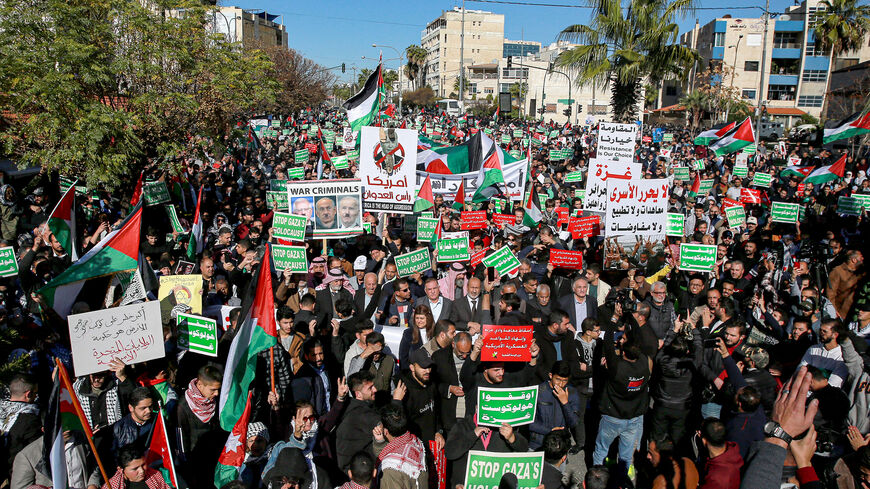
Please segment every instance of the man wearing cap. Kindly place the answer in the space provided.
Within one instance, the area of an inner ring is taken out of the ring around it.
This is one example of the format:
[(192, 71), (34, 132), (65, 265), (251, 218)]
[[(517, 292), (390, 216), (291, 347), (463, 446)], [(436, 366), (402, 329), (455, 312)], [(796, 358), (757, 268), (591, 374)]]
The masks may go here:
[(353, 265), (353, 277), (350, 278), (350, 284), (353, 289), (357, 292), (363, 285), (364, 277), (366, 273), (365, 271), (367, 262), (365, 256), (361, 255), (354, 260)]
[(422, 440), (428, 446), (428, 441), (436, 441), (439, 447), (443, 447), (444, 439), (441, 430), (440, 417), (436, 415), (435, 402), (437, 395), (435, 386), (431, 379), (433, 362), (427, 351), (421, 348), (412, 352), (409, 357), (409, 369), (400, 374), (407, 391), (402, 401), (403, 406), (408, 418), (408, 429)]

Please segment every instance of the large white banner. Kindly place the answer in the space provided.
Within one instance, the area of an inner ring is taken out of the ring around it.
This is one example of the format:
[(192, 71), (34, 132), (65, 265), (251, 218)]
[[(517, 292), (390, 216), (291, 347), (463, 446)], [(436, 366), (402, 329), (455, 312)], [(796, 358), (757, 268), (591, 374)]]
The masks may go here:
[[(466, 198), (471, 199), (477, 188), (476, 180), (478, 175), (478, 171), (448, 175), (417, 171), (417, 186), (418, 189), (428, 174), (434, 194), (444, 194), (446, 198), (453, 198), (461, 182), (463, 183), (463, 187)], [(505, 165), (502, 169), (506, 187), (511, 200), (516, 201), (522, 201), (523, 197), (526, 178), (527, 160), (523, 159), (519, 161)]]
[(608, 182), (614, 180), (627, 181), (635, 179), (640, 179), (642, 176), (642, 164), (638, 163), (626, 163), (608, 162), (598, 159), (594, 159), (590, 161), (587, 179), (586, 189), (585, 210), (605, 213), (607, 206), (607, 200)]
[(108, 370), (111, 362), (116, 358), (128, 365), (165, 357), (160, 303), (156, 301), (140, 303), (68, 316), (74, 369), (76, 377)]
[(638, 128), (638, 124), (621, 124), (617, 123), (599, 122), (597, 159), (608, 162), (630, 163), (634, 161), (634, 154), (636, 139)]
[(627, 180), (611, 179), (607, 184), (607, 206), (605, 232), (605, 236), (632, 235), (655, 235), (664, 233), (667, 225), (667, 209), (669, 190), (668, 179), (645, 179)]
[(288, 200), (291, 214), (308, 217), (309, 223), (313, 223), (312, 232), (312, 238), (343, 238), (362, 234), (363, 230), (361, 220), (361, 184), (359, 179), (339, 179), (337, 180), (303, 181), (291, 181), (287, 183)]
[(360, 162), (360, 171), (363, 187), (362, 200), (365, 211), (383, 211), (393, 213), (412, 214), (416, 196), (415, 175), (417, 159), (417, 131), (409, 129), (398, 129), (366, 126), (361, 129)]

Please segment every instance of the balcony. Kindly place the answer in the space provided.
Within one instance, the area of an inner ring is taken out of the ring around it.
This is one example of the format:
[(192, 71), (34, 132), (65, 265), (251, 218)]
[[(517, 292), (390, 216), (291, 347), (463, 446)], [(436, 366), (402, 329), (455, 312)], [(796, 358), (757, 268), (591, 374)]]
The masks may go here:
[(786, 74), (782, 75), (778, 74), (771, 74), (769, 78), (769, 85), (781, 85), (796, 86), (798, 82), (799, 75), (795, 74)]
[(801, 55), (801, 50), (799, 46), (794, 48), (772, 48), (771, 59), (800, 59)]
[(776, 32), (803, 32), (804, 22), (799, 20), (795, 21), (776, 20), (774, 30)]

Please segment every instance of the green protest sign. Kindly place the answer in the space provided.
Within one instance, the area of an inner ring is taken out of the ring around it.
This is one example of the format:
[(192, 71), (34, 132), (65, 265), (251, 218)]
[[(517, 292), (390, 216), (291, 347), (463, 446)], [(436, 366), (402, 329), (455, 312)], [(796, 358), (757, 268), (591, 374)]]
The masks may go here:
[(586, 190), (584, 189), (576, 189), (574, 194), (575, 198), (577, 198), (581, 199), (581, 202), (585, 203), (586, 195)]
[(287, 171), (288, 176), (292, 179), (303, 179), (304, 177), (304, 168), (300, 167), (294, 167), (292, 168), (288, 168)]
[(839, 196), (837, 206), (837, 212), (841, 214), (850, 215), (860, 215), (862, 211), (862, 203), (857, 199), (850, 197)]
[(517, 159), (521, 159), (521, 153), (519, 150), (513, 149), (509, 151), (509, 154), (513, 157)]
[(493, 388), (479, 387), (477, 397), (477, 417), (479, 426), (501, 426), (503, 422), (513, 426), (519, 426), (531, 424), (535, 418), (538, 389), (537, 385), (528, 387), (512, 388)]
[(489, 128), (485, 128), (484, 131), (484, 133), (488, 135), (492, 135), (493, 133), (493, 129)]
[(503, 276), (519, 268), (520, 262), (510, 249), (509, 247), (503, 246), (494, 253), (491, 254), (482, 260), (482, 264), (487, 267), (494, 267), (498, 275)]
[(674, 179), (685, 181), (689, 180), (690, 176), (689, 174), (690, 170), (689, 167), (673, 167)]
[(418, 242), (432, 242), (438, 238), (435, 234), (439, 219), (433, 218), (420, 217), (417, 221), (417, 226), (416, 233)]
[(680, 260), (679, 265), (680, 271), (712, 272), (716, 262), (716, 245), (708, 245), (688, 243), (681, 243), (680, 248)]
[(506, 202), (504, 199), (494, 198), (493, 197), (492, 201), (494, 205), (494, 209), (496, 214), (501, 214), (506, 204)]
[(551, 130), (549, 133), (549, 137), (552, 138), (558, 138), (560, 135), (560, 131), (558, 130)]
[(703, 170), (705, 167), (705, 163), (703, 159), (698, 159), (693, 162), (694, 169), (699, 170)]
[(143, 191), (145, 202), (147, 206), (156, 205), (170, 202), (171, 198), (166, 184), (162, 181), (152, 182), (146, 183), (143, 187)]
[(280, 120), (272, 120), (271, 123), (271, 127), (280, 127)]
[(736, 228), (745, 225), (745, 209), (741, 206), (733, 206), (725, 209), (725, 213), (728, 224), (730, 228)]
[(266, 197), (267, 207), (276, 210), (288, 210), (289, 208), (288, 195), (286, 191), (266, 191)]
[(520, 129), (514, 129), (512, 135), (513, 133), (513, 137), (517, 138), (521, 138), (523, 135), (523, 131)]
[(511, 139), (510, 135), (506, 134), (502, 134), (501, 137), (501, 143), (504, 144), (509, 144), (511, 140)]
[(664, 133), (663, 136), (663, 142), (672, 142), (674, 138), (674, 137), (673, 133)]
[(756, 144), (754, 143), (753, 143), (743, 148), (742, 153), (751, 154), (755, 154), (757, 150)]
[(684, 237), (684, 227), (685, 215), (678, 213), (667, 213), (667, 221), (666, 236)]
[(178, 333), (177, 342), (179, 347), (193, 352), (216, 357), (218, 352), (217, 347), (217, 324), (215, 320), (207, 318), (183, 313), (179, 313), (177, 317), (177, 325)]
[(397, 272), (400, 277), (405, 277), (431, 268), (430, 252), (428, 248), (422, 248), (415, 251), (400, 255), (395, 257), (395, 263), (397, 268)]
[(292, 272), (297, 273), (308, 273), (308, 267), (305, 247), (297, 246), (271, 245), (272, 251), (272, 256), (276, 270), (280, 273), (288, 269)]
[(370, 222), (364, 221), (363, 223), (362, 221), (362, 226), (365, 233), (372, 234), (373, 234), (372, 225)]
[(855, 194), (853, 193), (851, 197), (859, 201), (862, 206), (864, 210), (870, 210), (870, 194)]
[(772, 179), (772, 175), (765, 173), (759, 172), (755, 172), (751, 185), (768, 188), (771, 186)]
[(87, 186), (81, 181), (76, 182), (76, 179), (64, 176), (59, 176), (59, 186), (61, 194), (66, 193), (71, 186), (75, 183), (76, 185), (76, 189), (75, 191), (76, 195), (86, 195), (88, 192)]
[(175, 207), (172, 203), (164, 207), (169, 218), (173, 231), (180, 234), (184, 232), (184, 230), (181, 224), (177, 215)]
[(797, 223), (799, 219), (800, 205), (796, 203), (773, 202), (771, 208), (771, 218), (772, 222), (791, 223)]
[(276, 179), (270, 179), (270, 190), (274, 191), (278, 191), (287, 192), (287, 186), (288, 180)]
[(358, 149), (347, 150), (346, 155), (349, 160), (358, 161), (359, 161), (360, 151), (359, 149)]
[(578, 170), (577, 171), (571, 172), (565, 175), (564, 180), (564, 182), (568, 183), (573, 182), (581, 182), (582, 180), (582, 171)]
[(705, 196), (709, 193), (712, 188), (714, 184), (714, 179), (706, 179), (700, 181), (699, 189), (698, 194), (700, 196)]
[(744, 178), (748, 176), (748, 167), (746, 166), (735, 166), (733, 169), (733, 175), (739, 177)]
[(349, 166), (347, 156), (345, 155), (339, 155), (341, 156), (336, 156), (332, 159), (334, 167), (339, 170), (348, 169)]
[(299, 216), (282, 212), (275, 212), (273, 220), (273, 235), (278, 238), (299, 241), (303, 241), (305, 236), (305, 231), (308, 219), (304, 216)]
[(541, 209), (545, 209), (546, 207), (546, 201), (548, 197), (547, 195), (543, 194), (538, 194), (539, 202)]
[(538, 452), (500, 453), (472, 450), (468, 454), (464, 485), (464, 489), (499, 489), (502, 476), (506, 473), (513, 473), (517, 479), (516, 489), (535, 489), (540, 485), (544, 466), (544, 452)]
[(13, 247), (10, 246), (6, 247), (0, 248), (0, 277), (6, 277), (18, 275), (19, 270), (16, 256)]
[(449, 262), (466, 261), (470, 258), (469, 242), (467, 237), (444, 239), (438, 240), (436, 249), (437, 253), (437, 260), (442, 263)]
[(306, 149), (295, 150), (294, 158), (296, 165), (302, 165), (308, 162), (309, 158), (309, 151)]
[(560, 161), (564, 159), (564, 155), (560, 149), (554, 149), (549, 152), (549, 157), (551, 161)]

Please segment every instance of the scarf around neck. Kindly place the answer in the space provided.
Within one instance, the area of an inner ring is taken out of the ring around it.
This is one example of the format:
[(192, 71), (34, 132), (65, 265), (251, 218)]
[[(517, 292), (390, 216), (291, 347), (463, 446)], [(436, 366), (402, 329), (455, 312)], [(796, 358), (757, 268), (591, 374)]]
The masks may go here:
[(196, 378), (191, 380), (185, 395), (187, 403), (193, 413), (198, 419), (204, 423), (208, 423), (212, 418), (215, 412), (216, 404), (214, 400), (210, 400), (205, 398), (197, 387), (196, 384)]
[(426, 472), (425, 461), (425, 448), (421, 440), (409, 432), (395, 438), (386, 445), (378, 457), (381, 466), (381, 470), (390, 469), (394, 469), (407, 475), (412, 479), (417, 479), (421, 472)]

